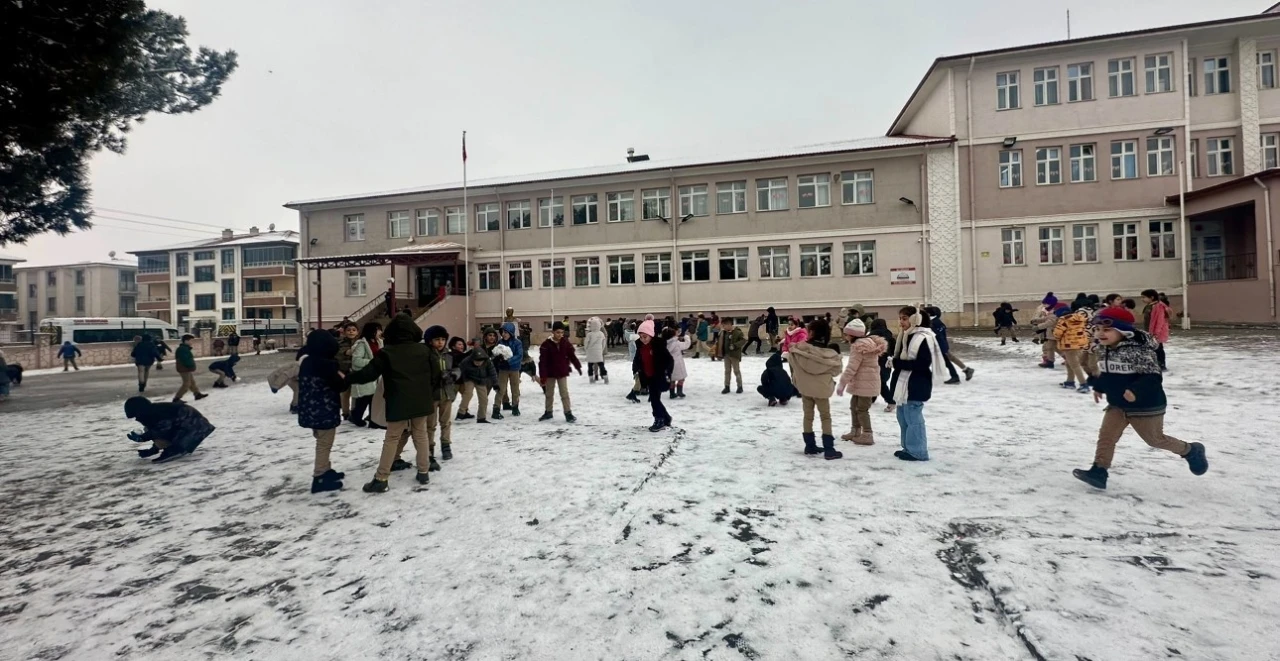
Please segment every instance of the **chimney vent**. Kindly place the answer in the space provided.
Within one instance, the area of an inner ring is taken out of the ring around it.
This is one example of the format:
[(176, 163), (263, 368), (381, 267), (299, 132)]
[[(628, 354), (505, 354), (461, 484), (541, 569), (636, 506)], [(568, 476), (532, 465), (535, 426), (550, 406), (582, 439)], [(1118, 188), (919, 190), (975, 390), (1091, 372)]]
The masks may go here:
[(224, 229), (222, 232), (222, 237), (225, 241), (233, 238), (234, 234), (233, 230), (229, 229)]
[(255, 226), (251, 226), (249, 229), (249, 235), (252, 236), (257, 236), (259, 233), (259, 229)]
[(634, 148), (627, 148), (627, 162), (630, 163), (648, 161), (650, 157), (646, 154), (635, 154)]

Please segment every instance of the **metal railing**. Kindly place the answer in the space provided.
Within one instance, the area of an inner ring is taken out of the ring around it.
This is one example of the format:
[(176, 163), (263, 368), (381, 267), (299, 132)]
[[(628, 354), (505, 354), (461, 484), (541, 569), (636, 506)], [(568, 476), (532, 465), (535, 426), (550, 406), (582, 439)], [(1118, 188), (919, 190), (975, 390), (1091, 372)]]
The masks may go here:
[(16, 279), (11, 277), (8, 278), (0, 277), (0, 284), (16, 284)]
[(278, 297), (295, 297), (297, 292), (285, 290), (276, 290), (274, 291), (255, 291), (251, 292), (247, 291), (242, 293), (242, 298), (247, 299), (261, 298)]
[(255, 268), (269, 266), (293, 266), (296, 264), (292, 258), (287, 260), (271, 260), (251, 262), (247, 261), (243, 262), (242, 269)]
[(157, 274), (164, 273), (166, 274), (170, 272), (170, 266), (166, 265), (164, 266), (139, 266), (137, 270), (137, 274)]
[(1190, 282), (1205, 282), (1250, 279), (1257, 278), (1256, 254), (1252, 253), (1210, 257), (1193, 258), (1188, 261), (1188, 274)]
[(138, 291), (138, 287), (136, 283), (120, 283), (118, 289), (120, 293), (135, 293)]

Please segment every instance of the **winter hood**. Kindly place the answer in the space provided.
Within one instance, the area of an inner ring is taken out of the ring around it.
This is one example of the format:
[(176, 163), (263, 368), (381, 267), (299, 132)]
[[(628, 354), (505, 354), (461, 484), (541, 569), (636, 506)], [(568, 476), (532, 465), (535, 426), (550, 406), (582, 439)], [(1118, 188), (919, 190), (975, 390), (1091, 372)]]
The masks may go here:
[(332, 359), (337, 355), (338, 349), (338, 342), (336, 338), (326, 330), (322, 329), (318, 329), (311, 332), (307, 337), (306, 344), (299, 353), (301, 355), (313, 356), (322, 359)]
[(126, 418), (135, 419), (144, 414), (149, 410), (152, 405), (151, 401), (144, 397), (138, 396), (134, 396), (126, 400), (124, 407)]
[(587, 322), (587, 330), (592, 333), (601, 331), (603, 327), (603, 321), (598, 317), (591, 317)]
[(888, 350), (888, 344), (884, 338), (874, 335), (868, 335), (855, 340), (851, 345), (851, 352), (865, 355), (878, 356)]
[(513, 338), (517, 337), (517, 333), (516, 324), (512, 322), (506, 322), (502, 324), (501, 330), (509, 335)]
[(766, 369), (783, 369), (781, 353), (772, 353), (766, 361)]
[(412, 319), (402, 313), (391, 320), (384, 332), (384, 341), (386, 345), (419, 343), (423, 336), (423, 332)]
[(790, 345), (788, 359), (795, 368), (811, 374), (838, 374), (844, 365), (837, 351), (823, 347), (819, 347), (806, 342)]

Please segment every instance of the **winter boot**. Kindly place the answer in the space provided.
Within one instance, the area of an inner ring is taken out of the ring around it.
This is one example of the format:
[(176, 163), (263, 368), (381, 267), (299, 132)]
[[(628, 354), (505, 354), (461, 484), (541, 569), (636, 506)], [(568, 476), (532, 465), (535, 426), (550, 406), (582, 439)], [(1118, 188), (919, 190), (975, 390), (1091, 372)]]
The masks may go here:
[(631, 391), (626, 397), (627, 400), (633, 403), (641, 403), (635, 391)]
[(965, 380), (968, 381), (972, 379), (975, 372), (974, 368), (966, 367), (963, 371), (965, 376)]
[(138, 392), (141, 393), (145, 391), (146, 385), (142, 383), (138, 383)]
[(771, 407), (776, 407), (778, 404), (777, 400), (773, 398), (769, 398), (768, 402), (768, 406)]
[(1007, 342), (1005, 338), (1002, 338), (1000, 347), (1001, 346), (1006, 346)]
[(539, 417), (539, 421), (548, 421), (553, 419), (553, 415), (552, 411), (545, 411), (543, 415)]
[(485, 418), (482, 417), (477, 419), (477, 424), (491, 424), (489, 420)]
[(1073, 469), (1073, 476), (1095, 488), (1105, 490), (1108, 477), (1108, 470), (1100, 467), (1095, 464), (1089, 470)]
[(682, 399), (686, 397), (685, 393), (684, 392), (683, 384), (682, 384), (677, 387), (677, 396)]
[(730, 390), (729, 386), (725, 386), (721, 392), (721, 394), (729, 394)]
[(494, 420), (500, 420), (504, 418), (499, 408), (495, 406), (492, 411), (490, 418)]
[(655, 419), (654, 424), (650, 427), (648, 431), (656, 433), (661, 431), (670, 425), (668, 423), (665, 419)]
[(863, 433), (853, 441), (855, 445), (868, 446), (874, 445), (874, 437), (872, 432), (868, 431)]
[(510, 402), (504, 402), (501, 407), (502, 410), (507, 411), (511, 410), (512, 406)]
[(140, 458), (145, 458), (153, 456), (159, 453), (160, 449), (154, 446), (137, 451)]
[(330, 481), (342, 481), (345, 477), (345, 473), (339, 472), (331, 468), (320, 476), (323, 479)]
[(743, 388), (741, 384), (739, 384), (736, 390), (736, 394), (743, 394)]
[(566, 411), (565, 416), (566, 422), (571, 423), (576, 422), (577, 418), (570, 411)]
[(406, 470), (414, 467), (414, 465), (400, 458), (396, 458), (393, 462), (391, 468), (392, 472)]
[(1011, 338), (1014, 343), (1018, 343), (1021, 341), (1015, 336), (1014, 336)]
[(451, 460), (453, 457), (450, 444), (442, 444), (441, 449), (441, 460)]
[(815, 434), (811, 432), (802, 434), (805, 443), (804, 454), (809, 455), (816, 455), (823, 451), (817, 446), (815, 439)]
[(855, 428), (850, 432), (842, 435), (841, 438), (843, 440), (850, 441), (854, 441), (860, 437), (862, 433), (860, 428)]
[(1208, 464), (1204, 446), (1198, 442), (1189, 443), (1189, 451), (1184, 457), (1192, 473), (1197, 476), (1205, 474), (1208, 468)]
[(429, 473), (417, 473), (416, 479), (419, 484), (426, 485), (430, 483)]
[(520, 417), (520, 411), (518, 405), (513, 405), (510, 412), (512, 416), (516, 417)]
[(361, 488), (366, 493), (385, 493), (389, 489), (387, 481), (379, 480), (375, 478)]
[(668, 390), (668, 399), (677, 399), (677, 390), (675, 385), (671, 385)]
[(326, 480), (324, 475), (313, 477), (310, 490), (312, 494), (317, 493), (341, 490), (343, 487), (343, 482), (339, 480)]
[(455, 421), (458, 421), (470, 419), (473, 417), (472, 414), (465, 412), (460, 411), (455, 417)]
[(843, 457), (843, 454), (834, 448), (834, 437), (830, 435), (823, 435), (823, 450), (824, 458), (828, 460), (839, 459)]
[(432, 472), (441, 471), (441, 465), (437, 461), (433, 455), (429, 461), (429, 471)]

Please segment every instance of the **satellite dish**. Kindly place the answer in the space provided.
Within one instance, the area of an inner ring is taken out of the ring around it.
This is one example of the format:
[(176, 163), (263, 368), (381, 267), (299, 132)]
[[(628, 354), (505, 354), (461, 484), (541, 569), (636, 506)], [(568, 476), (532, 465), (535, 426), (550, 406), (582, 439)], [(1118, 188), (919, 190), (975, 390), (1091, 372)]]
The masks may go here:
[(270, 224), (268, 228), (270, 232), (275, 230), (275, 224)]
[(116, 252), (114, 251), (111, 251), (109, 252), (109, 256), (113, 261), (116, 257)]

